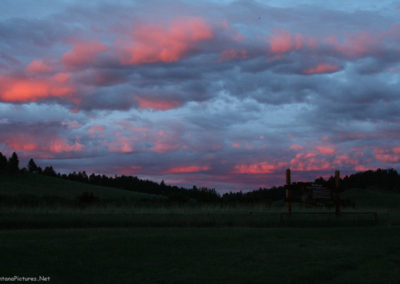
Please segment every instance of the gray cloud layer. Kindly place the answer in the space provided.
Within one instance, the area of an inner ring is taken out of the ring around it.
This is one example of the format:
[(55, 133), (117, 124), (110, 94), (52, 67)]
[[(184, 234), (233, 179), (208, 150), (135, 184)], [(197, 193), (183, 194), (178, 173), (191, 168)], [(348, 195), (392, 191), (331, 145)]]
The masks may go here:
[(352, 6), (342, 10), (312, 2), (293, 7), (269, 6), (253, 1), (240, 1), (223, 4), (208, 2), (201, 4), (175, 1), (172, 5), (157, 1), (115, 5), (103, 0), (88, 4), (62, 2), (58, 4), (52, 2), (42, 10), (36, 9), (34, 1), (26, 1), (26, 11), (17, 11), (14, 4), (4, 1), (0, 6), (8, 6), (0, 16), (0, 123), (0, 151), (7, 153), (18, 150), (24, 158), (34, 157), (42, 164), (52, 164), (58, 169), (65, 171), (86, 169), (92, 172), (132, 174), (178, 184), (214, 186), (223, 190), (249, 189), (283, 183), (282, 172), (288, 166), (298, 173), (298, 178), (313, 178), (319, 175), (329, 175), (337, 167), (346, 173), (377, 167), (400, 167), (399, 122), (400, 26), (398, 22), (399, 11), (394, 3), (385, 3), (380, 10), (372, 10), (370, 4), (362, 1), (359, 10)]

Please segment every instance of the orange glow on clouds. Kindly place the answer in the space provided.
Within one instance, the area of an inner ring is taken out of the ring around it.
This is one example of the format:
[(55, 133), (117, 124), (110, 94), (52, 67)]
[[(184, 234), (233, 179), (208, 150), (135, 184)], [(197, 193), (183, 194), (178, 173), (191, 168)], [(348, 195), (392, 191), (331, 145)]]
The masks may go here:
[(321, 154), (326, 155), (330, 155), (334, 154), (336, 150), (332, 147), (328, 146), (317, 146), (316, 148)]
[(94, 125), (87, 131), (89, 135), (90, 134), (93, 135), (97, 133), (100, 133), (104, 132), (105, 128), (103, 126), (99, 125)]
[(359, 161), (355, 159), (350, 158), (348, 155), (340, 155), (336, 157), (333, 163), (334, 164), (339, 166), (343, 166), (347, 164), (354, 165), (358, 165), (359, 163)]
[(34, 60), (26, 67), (26, 71), (30, 73), (36, 74), (41, 73), (49, 73), (53, 71), (53, 68), (49, 65), (45, 63), (41, 60)]
[(299, 171), (317, 171), (328, 170), (332, 169), (332, 165), (326, 160), (322, 158), (317, 156), (317, 154), (313, 153), (298, 153), (290, 162), (290, 167), (292, 170)]
[(108, 50), (108, 46), (103, 43), (96, 41), (90, 41), (88, 42), (80, 42), (76, 43), (72, 49), (68, 51), (62, 56), (62, 60), (65, 65), (69, 67), (74, 67), (87, 65), (94, 62), (99, 54)]
[(135, 100), (137, 100), (139, 108), (143, 109), (162, 110), (167, 110), (175, 108), (181, 105), (181, 102), (174, 100), (161, 99), (157, 98), (156, 99), (150, 98), (139, 97)]
[(78, 142), (71, 144), (66, 141), (66, 139), (58, 137), (54, 137), (49, 139), (47, 138), (40, 142), (38, 137), (35, 137), (31, 134), (21, 135), (23, 134), (18, 134), (7, 138), (4, 142), (8, 147), (16, 151), (28, 152), (32, 151), (47, 152), (53, 153), (74, 152), (79, 152), (84, 150), (84, 146)]
[(166, 171), (166, 173), (171, 174), (189, 173), (193, 173), (207, 171), (211, 168), (208, 166), (204, 166), (190, 165), (188, 166), (184, 166), (174, 167)]
[(274, 31), (271, 37), (269, 42), (270, 44), (270, 52), (274, 54), (278, 53), (285, 53), (296, 49), (296, 50), (300, 49), (303, 45), (303, 38), (301, 34), (293, 35), (290, 34), (289, 31), (285, 30), (280, 30), (274, 29)]
[(137, 174), (142, 168), (142, 166), (138, 166), (134, 165), (135, 166), (131, 166), (126, 168), (120, 168), (118, 171), (122, 174), (126, 175), (130, 175)]
[(276, 170), (276, 166), (275, 165), (264, 162), (259, 162), (261, 163), (247, 164), (242, 164), (236, 165), (234, 169), (234, 173), (239, 174), (263, 174), (272, 173)]
[(135, 139), (134, 138), (130, 138), (123, 136), (122, 135), (119, 131), (117, 131), (111, 143), (106, 144), (106, 146), (108, 146), (109, 151), (113, 152), (122, 153), (128, 153), (133, 152), (133, 144), (135, 143)]
[(71, 76), (71, 74), (69, 73), (65, 73), (59, 72), (61, 73), (57, 73), (52, 77), (56, 82), (61, 83), (65, 83), (70, 80)]
[(400, 147), (395, 147), (391, 149), (380, 149), (378, 148), (373, 151), (374, 154), (376, 159), (381, 162), (390, 163), (395, 163), (400, 162)]
[(160, 62), (168, 63), (177, 61), (183, 56), (195, 48), (195, 43), (213, 38), (212, 30), (202, 18), (193, 17), (175, 19), (168, 27), (153, 24), (143, 25), (134, 28), (132, 35), (133, 42), (129, 43), (128, 46), (122, 47), (123, 52), (122, 61), (123, 64), (138, 64)]
[(16, 151), (28, 152), (33, 151), (37, 149), (37, 145), (34, 143), (30, 142), (26, 141), (28, 142), (21, 141), (17, 139), (11, 139), (9, 138), (4, 141), (7, 146), (12, 149)]
[(71, 152), (78, 152), (83, 150), (84, 148), (85, 147), (81, 144), (77, 142), (76, 142), (73, 144), (68, 144), (66, 140), (61, 138), (56, 138), (50, 142), (49, 147), (50, 152), (54, 153)]
[(179, 145), (178, 145), (171, 143), (164, 142), (160, 140), (158, 140), (154, 142), (154, 145), (150, 150), (154, 152), (161, 153), (165, 153), (178, 150), (179, 149)]
[(367, 167), (363, 165), (357, 165), (355, 168), (356, 171), (365, 171), (372, 170), (376, 170), (376, 168), (373, 168)]
[(320, 64), (315, 67), (304, 70), (303, 73), (306, 74), (310, 75), (315, 74), (332, 73), (337, 71), (341, 69), (337, 66), (335, 65), (331, 65), (323, 64), (324, 63)]
[(73, 95), (75, 92), (75, 88), (71, 85), (66, 82), (69, 79), (65, 79), (65, 82), (60, 82), (59, 78), (56, 75), (54, 78), (42, 79), (16, 78), (6, 77), (0, 77), (0, 100), (7, 102), (29, 102), (36, 101), (42, 99), (56, 97), (64, 97)]
[(274, 29), (273, 33), (269, 38), (268, 42), (270, 46), (269, 53), (272, 54), (282, 54), (301, 49), (304, 47), (315, 48), (317, 45), (316, 41), (314, 38), (300, 34), (291, 34), (289, 31), (285, 30)]
[(161, 130), (159, 131), (158, 131), (157, 135), (153, 137), (151, 143), (154, 145), (150, 150), (154, 152), (161, 153), (165, 153), (179, 150), (181, 146), (177, 136), (171, 133), (166, 133), (165, 131)]
[(331, 36), (325, 39), (326, 43), (332, 46), (338, 51), (343, 54), (351, 58), (355, 58), (365, 56), (376, 53), (384, 44), (385, 37), (391, 36), (393, 34), (398, 34), (398, 25), (394, 25), (390, 30), (375, 34), (364, 31), (362, 31), (352, 34), (347, 34), (344, 41), (340, 42), (336, 36)]
[(352, 35), (348, 35), (345, 43), (336, 45), (337, 49), (339, 50), (345, 54), (350, 55), (355, 55), (360, 56), (368, 54), (373, 51), (373, 47), (376, 43), (374, 37), (370, 34), (366, 32), (362, 32)]

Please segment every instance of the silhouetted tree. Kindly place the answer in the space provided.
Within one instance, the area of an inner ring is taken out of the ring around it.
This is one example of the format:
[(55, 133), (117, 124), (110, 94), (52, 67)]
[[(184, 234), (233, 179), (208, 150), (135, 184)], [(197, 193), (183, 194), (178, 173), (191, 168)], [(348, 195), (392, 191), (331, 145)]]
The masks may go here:
[(29, 172), (33, 173), (37, 173), (39, 172), (39, 168), (36, 164), (32, 158), (31, 158), (28, 163), (28, 168)]
[(52, 166), (48, 166), (44, 169), (43, 174), (47, 176), (51, 176), (53, 177), (57, 176), (57, 175)]
[[(213, 189), (203, 187), (201, 188), (194, 186), (190, 189), (168, 185), (163, 181), (158, 183), (148, 180), (143, 180), (133, 176), (117, 176), (111, 177), (104, 175), (91, 174), (89, 177), (85, 171), (66, 174), (57, 174), (51, 165), (47, 167), (42, 171), (31, 158), (28, 165), (29, 172), (33, 172), (37, 171), (45, 175), (98, 185), (123, 189), (125, 190), (164, 195), (174, 203), (184, 203), (189, 202), (198, 204), (203, 203), (221, 204), (258, 203), (269, 203), (272, 201), (283, 200), (285, 195), (284, 187), (262, 188), (258, 190), (246, 192), (227, 193), (221, 196)], [(395, 169), (379, 169), (375, 171), (367, 171), (344, 177), (341, 181), (343, 189), (350, 188), (366, 188), (389, 189), (395, 191), (400, 192), (400, 176)], [(0, 173), (16, 173), (25, 174), (26, 170), (20, 170), (18, 157), (15, 153), (8, 159), (0, 152)], [(326, 180), (321, 177), (314, 181), (328, 187), (335, 187), (335, 179), (332, 177)], [(86, 194), (81, 196), (83, 203), (95, 199), (92, 194)], [(292, 183), (303, 187), (305, 183)]]
[(14, 151), (8, 161), (7, 166), (7, 171), (12, 174), (20, 172), (19, 171), (19, 160), (17, 155)]
[(7, 160), (6, 156), (4, 156), (0, 151), (0, 173), (4, 173), (6, 171), (7, 167)]
[(89, 179), (85, 171), (81, 172), (79, 172), (78, 175), (78, 180), (81, 182), (85, 182), (86, 184), (89, 180)]

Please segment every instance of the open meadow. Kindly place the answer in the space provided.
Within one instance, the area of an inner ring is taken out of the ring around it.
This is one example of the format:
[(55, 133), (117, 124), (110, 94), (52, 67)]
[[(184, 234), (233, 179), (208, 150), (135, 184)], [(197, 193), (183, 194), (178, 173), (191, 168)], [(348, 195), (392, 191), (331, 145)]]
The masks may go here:
[(370, 226), (369, 227), (331, 228), (242, 228), (107, 228), (73, 229), (11, 230), (0, 230), (0, 247), (2, 254), (2, 264), (0, 268), (0, 275), (41, 276), (50, 276), (52, 283), (397, 283), (400, 278), (400, 226)]
[[(342, 196), (356, 200), (357, 208), (347, 209), (339, 216), (335, 216), (331, 208), (309, 208), (296, 204), (290, 217), (285, 214), (283, 201), (225, 206), (220, 204), (179, 204), (165, 202), (165, 197), (85, 184), (37, 175), (26, 175), (22, 177), (7, 177), (0, 180), (0, 248), (2, 255), (1, 276), (50, 277), (52, 283), (250, 283), (397, 283), (400, 278), (400, 224), (400, 195), (387, 191), (354, 189), (345, 192)], [(97, 202), (83, 202), (78, 198), (85, 192), (93, 192)]]

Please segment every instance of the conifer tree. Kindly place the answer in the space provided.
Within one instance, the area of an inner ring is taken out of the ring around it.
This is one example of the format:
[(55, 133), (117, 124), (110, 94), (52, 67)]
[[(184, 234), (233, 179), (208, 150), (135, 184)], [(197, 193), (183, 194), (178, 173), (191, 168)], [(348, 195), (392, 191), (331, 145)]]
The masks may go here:
[(39, 171), (38, 167), (32, 158), (31, 158), (28, 163), (28, 168), (29, 172), (34, 173), (38, 172)]
[(4, 173), (6, 171), (7, 165), (7, 160), (6, 156), (4, 156), (0, 151), (0, 173)]
[(19, 171), (19, 160), (17, 155), (14, 151), (8, 161), (7, 166), (7, 171), (10, 173), (18, 173)]

